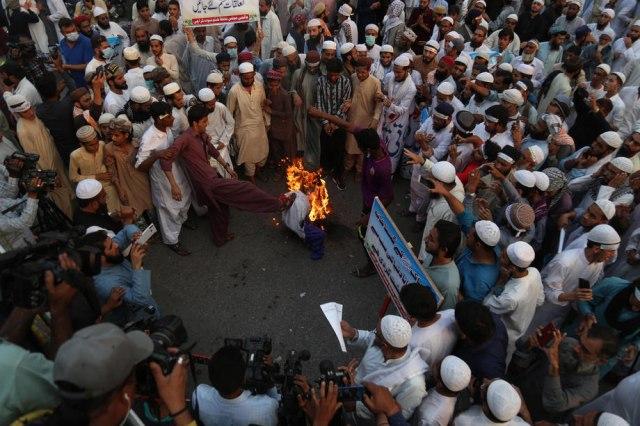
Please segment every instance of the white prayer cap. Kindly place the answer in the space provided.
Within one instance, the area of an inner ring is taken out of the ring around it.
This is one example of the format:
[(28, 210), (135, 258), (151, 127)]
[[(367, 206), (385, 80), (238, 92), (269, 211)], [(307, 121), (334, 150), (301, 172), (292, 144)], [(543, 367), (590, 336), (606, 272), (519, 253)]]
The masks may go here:
[(443, 81), (445, 82), (440, 83), (437, 88), (437, 92), (447, 96), (453, 95), (455, 88), (452, 83), (451, 83), (447, 81)]
[(373, 30), (379, 33), (379, 27), (375, 24), (369, 24), (365, 26), (365, 31), (369, 30)]
[(612, 131), (608, 131), (599, 135), (600, 138), (608, 145), (616, 149), (620, 147), (621, 146), (623, 142), (621, 138), (617, 132)]
[(621, 72), (613, 72), (612, 75), (616, 75), (620, 80), (623, 83), (621, 84), (625, 84), (626, 80), (626, 75)]
[(344, 16), (350, 16), (353, 14), (353, 10), (352, 7), (345, 3), (346, 4), (342, 4), (338, 10), (338, 13)]
[(477, 75), (475, 80), (480, 82), (487, 83), (494, 83), (494, 78), (492, 74), (488, 72), (481, 72), (481, 73)]
[(536, 3), (540, 4), (544, 6), (544, 0), (533, 0), (532, 3)]
[(393, 315), (387, 315), (382, 318), (380, 325), (382, 336), (388, 344), (395, 348), (405, 348), (409, 343), (411, 339), (411, 333), (412, 335), (411, 327), (408, 321), (399, 316)]
[(517, 23), (518, 19), (518, 15), (516, 14), (512, 14), (508, 15), (506, 19), (515, 20)]
[(112, 231), (99, 226), (91, 226), (86, 229), (85, 234), (86, 235), (92, 234), (93, 233), (102, 231), (106, 233), (109, 238), (114, 238), (116, 234)]
[(616, 198), (613, 202), (615, 206), (619, 206), (622, 205), (626, 206), (630, 206), (632, 205), (634, 201), (634, 197), (633, 193), (627, 193), (625, 194), (620, 196)]
[(488, 246), (492, 247), (496, 246), (500, 239), (501, 234), (498, 226), (494, 222), (486, 220), (480, 220), (475, 223), (474, 228), (476, 232), (477, 237), (484, 243)]
[(79, 182), (76, 188), (76, 198), (86, 200), (96, 197), (102, 190), (102, 184), (98, 180), (94, 179), (84, 179)]
[(605, 15), (609, 16), (610, 19), (612, 19), (615, 17), (615, 13), (614, 9), (608, 8), (606, 8), (602, 10), (601, 14), (605, 14)]
[(12, 94), (14, 95), (6, 96), (5, 100), (11, 112), (18, 113), (26, 111), (31, 108), (31, 104), (27, 101), (25, 97), (19, 94)]
[(357, 52), (367, 52), (368, 49), (367, 48), (365, 44), (357, 44), (355, 47)]
[(550, 183), (549, 177), (545, 173), (538, 171), (534, 171), (532, 172), (536, 178), (535, 187), (541, 191), (547, 191), (548, 187), (549, 187)]
[(515, 82), (514, 85), (515, 86), (520, 90), (523, 91), (528, 91), (528, 87), (527, 86), (524, 82), (520, 80), (520, 81)]
[[(598, 418), (598, 422), (597, 422), (596, 426), (629, 426), (629, 423), (624, 419), (614, 414), (606, 412), (602, 412)], [(637, 287), (634, 292), (640, 292)]]
[(500, 69), (509, 72), (513, 72), (513, 67), (511, 64), (507, 63), (502, 63), (497, 67)]
[(198, 99), (202, 102), (207, 102), (215, 100), (215, 95), (214, 93), (211, 89), (207, 88), (203, 88), (199, 90), (198, 95)]
[(216, 84), (223, 83), (223, 75), (219, 72), (212, 72), (207, 76), (206, 81), (208, 83)]
[(393, 46), (392, 46), (388, 44), (385, 44), (381, 46), (380, 54), (381, 53), (392, 53), (393, 55), (394, 51)]
[(488, 31), (489, 27), (487, 20), (481, 19), (480, 24), (479, 22), (478, 26), (483, 28)]
[(446, 16), (441, 19), (441, 22), (446, 21), (450, 23), (452, 26), (454, 23), (454, 22), (453, 18), (449, 16)]
[(168, 96), (178, 92), (181, 90), (179, 85), (175, 81), (163, 86), (163, 92), (165, 96)]
[(123, 51), (123, 55), (126, 60), (133, 61), (140, 59), (140, 54), (137, 48), (133, 47), (125, 47)]
[(582, 7), (582, 2), (579, 0), (568, 0), (567, 3), (567, 5), (574, 4), (580, 7)]
[(149, 91), (146, 87), (140, 86), (136, 86), (131, 90), (130, 97), (131, 100), (136, 103), (145, 103), (151, 100), (151, 95)]
[(164, 43), (163, 37), (157, 34), (154, 34), (150, 36), (150, 41), (153, 40), (160, 41), (158, 42)]
[(534, 39), (532, 39), (527, 41), (527, 44), (533, 44), (537, 50), (539, 48), (539, 44), (538, 40)]
[(321, 26), (321, 22), (319, 19), (315, 18), (310, 20), (309, 20), (307, 24), (307, 27), (317, 27)]
[(410, 52), (405, 52), (398, 56), (403, 56), (407, 58), (410, 62), (414, 62), (415, 58), (414, 59), (414, 54)]
[(606, 72), (607, 75), (610, 74), (611, 70), (610, 66), (608, 64), (604, 63), (600, 64), (595, 67), (598, 68)]
[(504, 380), (499, 379), (491, 382), (489, 386), (488, 386), (486, 398), (488, 407), (494, 417), (503, 422), (509, 421), (515, 417), (520, 410), (521, 406), (521, 399), (519, 394), (511, 384)]
[(543, 152), (541, 148), (540, 147), (536, 145), (531, 145), (533, 146), (528, 147), (528, 151), (530, 152), (532, 159), (535, 163), (536, 166), (540, 165), (544, 160), (545, 157)]
[(637, 20), (630, 26), (633, 26), (640, 27), (640, 19), (638, 20)]
[(237, 43), (237, 39), (235, 37), (231, 36), (226, 36), (223, 41), (223, 45), (227, 46), (225, 45), (232, 43)]
[(535, 258), (535, 252), (533, 248), (527, 243), (523, 241), (518, 241), (511, 244), (507, 247), (507, 255), (510, 261), (515, 265), (521, 268), (527, 268), (532, 263)]
[(353, 43), (349, 42), (344, 44), (340, 46), (340, 54), (344, 55), (352, 51), (355, 47), (355, 46)]
[(607, 199), (597, 199), (593, 204), (597, 205), (600, 210), (608, 220), (612, 219), (615, 215), (616, 211), (615, 204)]
[(505, 101), (511, 104), (513, 104), (519, 107), (523, 105), (524, 101), (523, 97), (520, 91), (516, 89), (508, 89), (503, 91), (500, 95), (500, 99)]
[(525, 187), (530, 188), (534, 188), (536, 180), (535, 175), (531, 171), (525, 170), (516, 170), (514, 173), (515, 180), (519, 183)]
[(472, 61), (470, 57), (466, 54), (463, 52), (456, 58), (454, 62), (457, 62), (462, 64), (466, 66), (465, 67), (469, 68), (470, 65), (472, 65)]
[(477, 49), (476, 50), (476, 57), (482, 58), (483, 59), (487, 61), (489, 61), (490, 57), (490, 52), (489, 50), (482, 47), (482, 46)]
[(471, 375), (471, 370), (465, 361), (453, 355), (449, 355), (442, 360), (440, 367), (440, 377), (446, 388), (453, 392), (457, 392), (461, 391), (467, 387), (470, 381)]
[(456, 173), (455, 167), (451, 163), (447, 161), (440, 161), (432, 165), (431, 172), (434, 178), (442, 182), (447, 183), (452, 183), (455, 181)]
[(440, 47), (438, 42), (434, 40), (431, 40), (427, 41), (424, 47), (424, 49), (427, 49), (428, 48), (436, 52), (436, 53), (439, 51)]
[(410, 65), (410, 61), (408, 57), (403, 55), (399, 55), (394, 61), (394, 65), (400, 66), (403, 67), (407, 67)]
[(274, 49), (278, 49), (282, 50), (288, 46), (291, 45), (285, 41), (280, 41), (282, 42), (278, 42), (274, 48)]
[(463, 39), (463, 37), (456, 31), (455, 30), (448, 32), (446, 35), (446, 37), (450, 37), (452, 39), (459, 39), (457, 38)]
[(616, 37), (615, 31), (611, 28), (607, 27), (609, 28), (604, 28), (606, 29), (601, 32), (600, 36), (605, 35), (609, 37), (611, 39), (609, 40), (614, 40)]
[(152, 65), (145, 65), (143, 68), (143, 74), (146, 73), (154, 71), (156, 68), (156, 66)]
[(110, 123), (115, 117), (113, 114), (107, 113), (102, 113), (99, 118), (98, 123), (100, 125), (102, 125)]
[(616, 230), (611, 226), (607, 224), (600, 224), (591, 229), (587, 235), (587, 239), (592, 242), (600, 244), (600, 248), (604, 250), (617, 250), (621, 242), (620, 237)]
[(411, 42), (413, 43), (417, 38), (417, 36), (415, 32), (409, 28), (408, 28), (403, 31), (402, 36), (406, 38)]
[(533, 75), (535, 70), (533, 66), (524, 63), (520, 63), (516, 68), (516, 69), (519, 73), (531, 76)]
[(248, 73), (254, 72), (254, 66), (249, 62), (245, 62), (241, 64), (240, 64), (238, 68), (239, 74)]
[(94, 128), (90, 125), (84, 125), (76, 130), (76, 137), (81, 143), (85, 143), (94, 141), (97, 137), (97, 133)]
[(93, 11), (93, 16), (96, 17), (107, 13), (108, 12), (104, 9), (98, 6), (94, 6)]
[(294, 53), (296, 53), (296, 48), (288, 44), (286, 45), (288, 46), (281, 48), (283, 56), (288, 56)]
[(330, 40), (326, 40), (328, 41), (324, 41), (322, 45), (322, 50), (336, 50), (337, 48), (337, 47), (336, 43)]
[(617, 169), (625, 173), (630, 174), (634, 172), (634, 166), (632, 160), (626, 157), (616, 157), (610, 161), (611, 165), (615, 167)]

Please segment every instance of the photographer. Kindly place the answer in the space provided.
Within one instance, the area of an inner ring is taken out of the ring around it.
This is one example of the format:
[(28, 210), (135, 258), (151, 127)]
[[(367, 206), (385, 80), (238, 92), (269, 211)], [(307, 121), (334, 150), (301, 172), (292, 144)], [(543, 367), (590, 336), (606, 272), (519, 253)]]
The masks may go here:
[(279, 402), (279, 396), (274, 385), (266, 394), (253, 394), (249, 391), (243, 389), (245, 379), (246, 363), (241, 351), (237, 346), (224, 346), (215, 353), (209, 362), (209, 378), (212, 385), (200, 384), (192, 394), (192, 407), (197, 418), (205, 425), (234, 424), (257, 424), (265, 426), (276, 425), (278, 421), (277, 413)]
[(36, 190), (41, 183), (40, 179), (34, 179), (27, 189), (26, 203), (18, 214), (19, 206), (14, 209), (11, 206), (24, 203), (24, 199), (16, 198), (18, 194), (18, 178), (20, 177), (23, 165), (23, 161), (9, 157), (5, 162), (10, 177), (5, 185), (0, 186), (0, 252), (25, 247), (29, 243), (34, 242), (34, 238), (29, 228), (33, 225), (36, 218), (38, 206), (38, 195)]
[(131, 207), (123, 206), (119, 212), (109, 212), (107, 208), (107, 195), (101, 183), (95, 179), (84, 179), (77, 184), (76, 191), (76, 199), (78, 206), (73, 215), (73, 221), (74, 225), (93, 226), (97, 226), (116, 233), (122, 230), (124, 225), (133, 224), (134, 212)]

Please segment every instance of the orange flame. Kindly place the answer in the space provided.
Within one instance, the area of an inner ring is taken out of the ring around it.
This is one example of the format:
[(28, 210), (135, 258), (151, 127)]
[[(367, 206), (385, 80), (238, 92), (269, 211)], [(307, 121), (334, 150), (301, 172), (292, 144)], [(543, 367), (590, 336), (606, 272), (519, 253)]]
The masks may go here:
[(310, 209), (309, 218), (312, 222), (326, 218), (331, 211), (330, 201), (325, 181), (321, 178), (320, 171), (309, 171), (305, 169), (301, 158), (295, 158), (287, 168), (286, 174), (287, 178), (287, 186), (289, 191), (301, 191), (308, 195), (310, 204)]

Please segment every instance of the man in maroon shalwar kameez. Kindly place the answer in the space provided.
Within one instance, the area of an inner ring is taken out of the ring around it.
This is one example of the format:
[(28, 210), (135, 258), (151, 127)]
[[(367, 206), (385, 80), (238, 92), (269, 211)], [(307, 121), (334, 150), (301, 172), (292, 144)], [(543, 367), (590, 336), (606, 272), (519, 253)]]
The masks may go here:
[[(195, 105), (189, 110), (188, 117), (190, 128), (183, 132), (181, 136), (176, 139), (170, 149), (173, 154), (170, 159), (161, 159), (161, 166), (170, 181), (173, 177), (170, 172), (172, 163), (180, 157), (189, 175), (199, 202), (208, 207), (208, 214), (214, 242), (217, 246), (221, 246), (233, 238), (233, 234), (228, 233), (229, 217), (229, 206), (244, 210), (260, 213), (278, 212), (289, 208), (293, 201), (293, 197), (283, 195), (276, 197), (260, 189), (249, 182), (237, 180), (237, 176), (232, 167), (222, 158), (217, 150), (210, 142), (206, 129), (208, 122), (208, 113), (205, 107), (201, 105)], [(215, 168), (210, 165), (209, 156), (215, 158), (230, 175), (232, 179), (223, 178), (219, 176)]]

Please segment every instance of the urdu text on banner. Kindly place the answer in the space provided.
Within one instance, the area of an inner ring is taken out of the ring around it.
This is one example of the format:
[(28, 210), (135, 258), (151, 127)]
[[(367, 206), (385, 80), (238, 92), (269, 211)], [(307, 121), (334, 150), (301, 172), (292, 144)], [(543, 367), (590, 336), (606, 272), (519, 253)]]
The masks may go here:
[(184, 26), (197, 26), (220, 25), (237, 23), (259, 21), (259, 10), (258, 6), (259, 0), (179, 0)]

